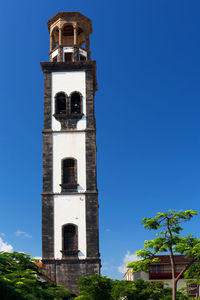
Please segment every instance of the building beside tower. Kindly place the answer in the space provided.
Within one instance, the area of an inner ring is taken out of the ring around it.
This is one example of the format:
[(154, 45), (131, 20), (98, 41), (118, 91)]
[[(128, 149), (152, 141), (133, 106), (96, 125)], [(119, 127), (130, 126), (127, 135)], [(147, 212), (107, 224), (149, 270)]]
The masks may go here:
[(50, 36), (50, 43), (49, 62), (42, 62), (41, 66), (44, 74), (44, 119), (43, 142), (43, 181), (42, 204), (42, 241), (43, 255), (42, 260), (44, 268), (51, 279), (69, 289), (77, 291), (76, 280), (80, 277), (100, 273), (98, 218), (98, 198), (96, 168), (96, 127), (94, 111), (94, 96), (97, 89), (96, 76), (96, 62), (91, 59), (89, 38), (92, 31), (92, 24), (90, 19), (77, 12), (59, 12), (47, 22)]
[[(146, 280), (146, 281), (157, 282), (163, 283), (163, 287), (166, 288), (171, 287), (172, 289), (172, 274), (170, 256), (168, 255), (155, 255), (155, 258), (158, 258), (158, 261), (150, 264), (148, 272), (142, 272), (144, 271), (132, 273), (132, 269), (129, 267), (123, 277), (126, 280), (133, 281), (138, 279), (140, 278)], [(199, 285), (186, 282), (186, 279), (184, 279), (184, 274), (179, 280), (177, 284), (177, 288), (178, 290), (184, 287), (186, 288), (187, 294), (191, 297), (195, 298), (199, 296), (199, 289), (200, 291)], [(176, 273), (175, 275), (178, 276), (179, 274), (183, 269), (190, 261), (190, 259), (184, 257), (184, 255), (174, 255), (174, 261)]]

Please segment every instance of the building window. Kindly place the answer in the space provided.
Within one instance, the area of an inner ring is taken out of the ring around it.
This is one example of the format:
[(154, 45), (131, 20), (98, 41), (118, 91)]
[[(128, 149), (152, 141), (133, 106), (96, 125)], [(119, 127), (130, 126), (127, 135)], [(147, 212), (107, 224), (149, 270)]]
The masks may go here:
[(63, 183), (73, 183), (71, 184), (76, 183), (76, 178), (75, 174), (76, 176), (75, 160), (73, 159), (65, 159), (63, 162)]
[(71, 62), (72, 60), (72, 53), (68, 52), (66, 52), (64, 53), (65, 61), (66, 62)]
[(56, 94), (55, 99), (55, 110), (56, 114), (66, 114), (66, 94), (64, 92), (60, 92)]
[(71, 95), (71, 114), (81, 114), (82, 112), (82, 98), (81, 94), (77, 92), (73, 92)]
[(162, 270), (161, 265), (152, 265), (151, 268), (151, 273), (157, 274), (161, 273)]
[(77, 180), (77, 162), (75, 159), (71, 158), (67, 158), (67, 159), (62, 160), (62, 184), (60, 184), (62, 189), (62, 192), (72, 191), (77, 191), (77, 185), (78, 187)]
[(68, 225), (64, 225), (62, 229), (63, 241), (63, 251), (71, 251), (78, 250), (78, 245), (77, 230), (77, 226), (73, 224), (66, 224)]
[(188, 284), (187, 286), (188, 294), (191, 296), (199, 296), (199, 286), (196, 284)]
[(61, 125), (61, 130), (69, 129), (73, 129), (77, 128), (77, 125), (78, 121), (82, 119), (83, 115), (82, 111), (83, 109), (82, 100), (82, 96), (79, 92), (75, 91), (69, 95), (71, 96), (69, 98), (66, 93), (62, 91), (59, 91), (55, 96), (55, 110), (54, 108), (55, 113), (53, 115), (57, 121), (59, 121)]

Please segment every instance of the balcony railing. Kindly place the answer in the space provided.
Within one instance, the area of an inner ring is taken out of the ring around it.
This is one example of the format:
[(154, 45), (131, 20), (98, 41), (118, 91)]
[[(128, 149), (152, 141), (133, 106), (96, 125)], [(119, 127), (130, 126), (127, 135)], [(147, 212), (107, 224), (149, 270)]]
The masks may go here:
[[(149, 273), (149, 279), (170, 279), (172, 278), (172, 274), (171, 269), (163, 269), (159, 270), (150, 270)], [(178, 268), (177, 270), (176, 268), (175, 276), (179, 276), (178, 275), (181, 271), (182, 270)]]

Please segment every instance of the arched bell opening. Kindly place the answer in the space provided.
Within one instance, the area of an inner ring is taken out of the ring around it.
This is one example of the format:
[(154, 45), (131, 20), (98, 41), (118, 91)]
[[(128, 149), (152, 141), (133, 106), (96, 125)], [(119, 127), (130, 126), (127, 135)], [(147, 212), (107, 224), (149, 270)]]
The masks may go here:
[(51, 51), (59, 45), (59, 30), (57, 26), (52, 30), (52, 32), (50, 38), (50, 45), (51, 43), (50, 49)]
[(68, 24), (64, 24), (62, 28), (62, 42), (63, 46), (70, 46), (74, 45), (74, 28), (72, 24), (66, 23)]
[(82, 112), (82, 95), (78, 92), (73, 92), (70, 96), (70, 102), (71, 110), (71, 114), (81, 114)]
[(66, 114), (66, 108), (67, 102), (66, 104), (67, 97), (65, 93), (64, 92), (60, 92), (56, 94), (55, 99), (55, 114)]
[(79, 26), (78, 25), (77, 34), (77, 42), (79, 48), (80, 46), (80, 49), (85, 42), (85, 33), (83, 29)]

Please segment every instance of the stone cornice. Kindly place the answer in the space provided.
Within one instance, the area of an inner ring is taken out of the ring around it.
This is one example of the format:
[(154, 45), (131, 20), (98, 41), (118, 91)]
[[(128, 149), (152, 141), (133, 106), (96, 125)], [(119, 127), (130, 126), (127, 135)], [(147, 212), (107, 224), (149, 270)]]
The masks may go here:
[(96, 61), (94, 60), (90, 60), (88, 61), (70, 62), (40, 62), (41, 67), (43, 72), (46, 73), (58, 72), (63, 71), (63, 72), (68, 71), (68, 72), (72, 71), (93, 71), (94, 85), (95, 92), (98, 88), (97, 86), (96, 73)]
[(78, 133), (87, 132), (96, 131), (96, 129), (94, 128), (89, 128), (85, 129), (79, 129), (81, 130), (74, 129), (70, 129), (72, 130), (68, 129), (55, 131), (56, 130), (49, 130), (45, 129), (41, 132), (44, 134), (48, 134), (59, 133)]
[(96, 263), (100, 262), (100, 259), (96, 257), (87, 257), (89, 258), (81, 259), (75, 258), (65, 259), (59, 260), (61, 259), (53, 259), (55, 258), (45, 259), (46, 258), (42, 259), (43, 264), (44, 263), (51, 263), (55, 264), (56, 262), (61, 263), (59, 262), (66, 263), (70, 263), (70, 264), (74, 262), (75, 263), (82, 263), (84, 264), (90, 262), (98, 262)]
[(67, 195), (82, 195), (95, 194), (97, 195), (98, 194), (98, 190), (94, 191), (90, 191), (80, 192), (62, 192), (58, 193), (48, 192), (42, 192), (41, 195), (44, 196), (51, 195), (49, 196), (56, 195), (60, 195), (58, 196)]
[(96, 69), (96, 61), (94, 60), (90, 60), (88, 61), (70, 62), (40, 62), (41, 67), (44, 73), (45, 72), (64, 71), (72, 71), (91, 70), (94, 66)]

